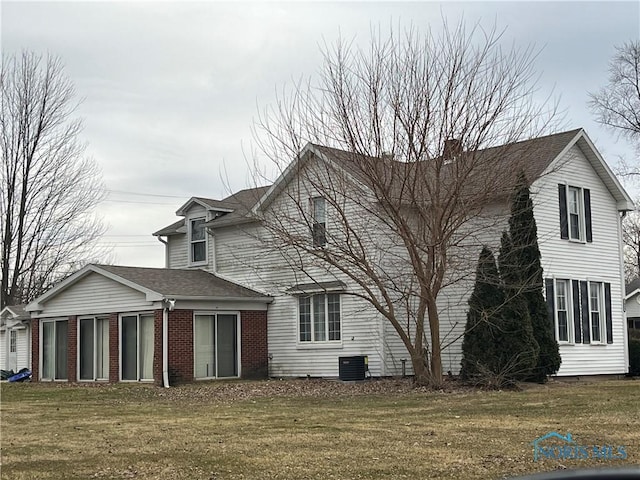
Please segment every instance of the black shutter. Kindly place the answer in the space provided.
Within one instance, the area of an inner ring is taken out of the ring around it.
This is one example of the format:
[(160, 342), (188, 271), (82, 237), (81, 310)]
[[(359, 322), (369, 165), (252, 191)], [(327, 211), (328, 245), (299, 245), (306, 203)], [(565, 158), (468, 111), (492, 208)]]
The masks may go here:
[(569, 239), (569, 229), (568, 222), (566, 190), (566, 186), (560, 183), (558, 186), (559, 201), (560, 223), (560, 231), (562, 239)]
[(589, 324), (590, 320), (589, 303), (588, 285), (586, 281), (580, 281), (581, 304), (582, 310), (582, 336), (584, 344), (590, 343), (590, 329)]
[(573, 312), (574, 336), (574, 343), (582, 343), (581, 326), (580, 303), (580, 286), (578, 280), (572, 280), (572, 290)]
[(606, 328), (606, 333), (607, 343), (609, 344), (613, 343), (612, 320), (611, 290), (611, 286), (610, 283), (604, 283), (605, 308)]
[(554, 339), (556, 339), (555, 316), (555, 309), (554, 286), (554, 280), (547, 278), (545, 281), (545, 293), (549, 318), (552, 326), (552, 330), (554, 334)]
[(590, 189), (583, 189), (584, 201), (585, 226), (586, 236), (586, 242), (592, 242), (592, 225), (591, 214), (590, 193)]

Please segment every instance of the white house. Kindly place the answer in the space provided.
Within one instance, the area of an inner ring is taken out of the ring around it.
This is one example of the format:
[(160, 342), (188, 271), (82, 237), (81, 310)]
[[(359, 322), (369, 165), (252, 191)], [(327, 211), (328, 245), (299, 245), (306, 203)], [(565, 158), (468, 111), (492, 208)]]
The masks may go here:
[(30, 316), (24, 309), (24, 305), (6, 306), (0, 313), (0, 369), (5, 370), (11, 370), (17, 372), (23, 368), (27, 368), (31, 369), (31, 349)]
[[(394, 375), (400, 373), (407, 353), (393, 328), (364, 301), (352, 295), (358, 287), (337, 272), (329, 273), (310, 262), (303, 271), (295, 269), (266, 244), (274, 241), (255, 218), (271, 209), (284, 219), (296, 216), (289, 207), (293, 200), (307, 194), (310, 210), (318, 208), (313, 185), (306, 185), (300, 169), (314, 162), (327, 162), (340, 166), (349, 174), (344, 152), (309, 144), (294, 164), (271, 187), (244, 191), (220, 201), (193, 198), (176, 213), (184, 218), (154, 234), (167, 242), (167, 268), (204, 268), (226, 278), (268, 293), (275, 298), (268, 311), (269, 373), (278, 376), (338, 376), (338, 357), (367, 354), (372, 375)], [(620, 221), (623, 214), (633, 208), (632, 202), (584, 131), (579, 129), (514, 144), (507, 150), (511, 156), (531, 151), (536, 153), (527, 166), (527, 176), (533, 180), (531, 187), (545, 278), (545, 289), (562, 358), (559, 375), (621, 374), (627, 372), (628, 362), (623, 305), (623, 288)], [(441, 304), (441, 337), (458, 338), (464, 330), (467, 300), (474, 282), (470, 279), (443, 293)], [(443, 354), (443, 368), (457, 374), (460, 362), (461, 342), (456, 341)], [(361, 216), (372, 231), (383, 228), (354, 208), (352, 215)], [(330, 208), (322, 204), (320, 214), (327, 223), (322, 228), (331, 228)], [(468, 259), (470, 268), (474, 269), (477, 256), (474, 252)], [(509, 168), (511, 158), (504, 157), (504, 168)], [(292, 231), (301, 228), (299, 223), (291, 226)], [(310, 242), (315, 232), (308, 231)], [(314, 328), (321, 332), (316, 339)], [(491, 242), (497, 243), (499, 232)]]
[[(244, 190), (221, 200), (194, 197), (177, 210), (178, 221), (154, 233), (166, 246), (166, 269), (95, 266), (87, 267), (27, 306), (33, 320), (32, 351), (35, 379), (98, 380), (159, 380), (177, 369), (184, 380), (244, 376), (245, 363), (272, 376), (338, 376), (340, 357), (367, 356), (369, 370), (374, 377), (412, 373), (406, 350), (391, 324), (358, 295), (362, 288), (342, 272), (296, 254), (259, 220), (267, 216), (287, 227), (284, 231), (319, 247), (340, 235), (340, 220), (330, 202), (317, 193), (320, 182), (347, 181), (349, 193), (360, 201), (346, 204), (342, 212), (356, 224), (367, 244), (366, 250), (382, 268), (394, 259), (393, 231), (368, 213), (367, 187), (350, 164), (348, 152), (309, 144), (273, 185)], [(545, 292), (562, 358), (558, 376), (624, 374), (628, 369), (628, 351), (625, 330), (621, 229), (621, 216), (634, 205), (582, 128), (479, 152), (498, 156), (504, 169), (513, 168), (513, 160), (527, 154), (526, 175), (530, 181), (545, 280)], [(471, 273), (439, 296), (442, 340), (451, 344), (443, 352), (443, 370), (459, 372), (462, 336), (466, 320), (467, 300), (474, 284)], [(95, 376), (96, 330), (101, 317), (108, 332), (102, 341), (109, 342), (109, 375)], [(500, 220), (477, 240), (496, 246), (509, 209), (508, 197), (501, 196), (490, 207)], [(233, 371), (217, 370), (218, 352), (233, 351)], [(329, 166), (340, 178), (324, 174), (313, 177), (302, 173), (316, 165)], [(479, 244), (469, 248), (465, 269), (474, 272)], [(65, 363), (60, 377), (43, 374), (57, 361), (57, 354)], [(42, 338), (45, 331), (58, 342), (55, 356)], [(397, 268), (393, 273), (400, 285), (412, 279)], [(386, 157), (378, 160), (391, 168), (402, 164)], [(135, 362), (137, 370), (128, 375), (122, 364)], [(81, 353), (92, 345), (93, 364)], [(83, 362), (95, 369), (82, 379)], [(154, 364), (146, 374), (140, 375), (141, 365)], [(477, 179), (474, 187), (489, 188)]]
[(637, 278), (626, 285), (625, 307), (627, 320), (627, 325), (629, 329), (640, 330), (640, 278)]

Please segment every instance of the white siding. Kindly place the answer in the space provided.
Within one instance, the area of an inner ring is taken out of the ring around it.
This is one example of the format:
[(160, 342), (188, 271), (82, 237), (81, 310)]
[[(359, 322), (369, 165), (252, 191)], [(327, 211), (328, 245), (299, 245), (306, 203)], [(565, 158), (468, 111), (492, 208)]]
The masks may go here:
[[(545, 277), (606, 282), (611, 284), (613, 328), (613, 343), (606, 345), (576, 344), (559, 346), (563, 362), (557, 375), (619, 374), (628, 371), (625, 355), (625, 336), (626, 328), (623, 311), (623, 287), (621, 277), (619, 215), (615, 201), (593, 169), (578, 146), (573, 146), (556, 170), (542, 177), (533, 186), (535, 207), (534, 211), (537, 223), (540, 248)], [(560, 183), (590, 189), (593, 233), (593, 243), (571, 242), (560, 238), (558, 187)]]
[(7, 342), (9, 337), (8, 330), (4, 330), (0, 332), (0, 369), (6, 370), (7, 363), (7, 352), (8, 346)]
[(167, 238), (168, 243), (166, 247), (168, 250), (168, 263), (167, 268), (171, 268), (175, 269), (186, 268), (188, 265), (188, 249), (187, 234), (179, 234), (177, 235), (172, 235)]
[(84, 278), (65, 290), (56, 295), (50, 300), (44, 303), (43, 312), (38, 317), (48, 317), (93, 314), (130, 311), (148, 308), (152, 307), (152, 303), (147, 301), (144, 294), (96, 273), (91, 273)]

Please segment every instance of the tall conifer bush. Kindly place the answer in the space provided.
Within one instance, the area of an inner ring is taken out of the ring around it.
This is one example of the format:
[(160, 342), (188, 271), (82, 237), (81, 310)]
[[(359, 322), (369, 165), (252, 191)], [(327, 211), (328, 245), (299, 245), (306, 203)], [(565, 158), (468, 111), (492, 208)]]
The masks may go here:
[(474, 289), (468, 301), (469, 307), (465, 332), (462, 347), (463, 354), (460, 374), (463, 379), (467, 380), (486, 372), (495, 370), (497, 357), (496, 342), (498, 331), (499, 311), (504, 299), (495, 258), (491, 250), (484, 246), (479, 257), (476, 273), (476, 279)]
[(525, 300), (535, 340), (539, 347), (539, 352), (535, 366), (528, 379), (536, 381), (545, 381), (548, 375), (556, 373), (560, 367), (561, 359), (558, 346), (553, 334), (553, 324), (548, 314), (547, 307), (543, 294), (543, 270), (541, 266), (540, 253), (537, 236), (537, 228), (533, 212), (533, 204), (530, 197), (530, 191), (524, 174), (520, 174), (512, 202), (511, 214), (509, 222), (509, 233), (511, 238), (513, 258), (513, 277), (509, 282), (513, 286), (518, 288), (520, 295)]

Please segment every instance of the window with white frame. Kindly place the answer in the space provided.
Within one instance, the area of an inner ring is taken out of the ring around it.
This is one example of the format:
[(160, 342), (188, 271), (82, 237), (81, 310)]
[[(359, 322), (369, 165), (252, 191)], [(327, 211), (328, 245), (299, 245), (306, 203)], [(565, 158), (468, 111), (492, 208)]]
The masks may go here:
[(340, 294), (318, 294), (299, 297), (299, 342), (329, 342), (341, 340), (341, 324), (340, 301)]
[(146, 380), (153, 380), (154, 336), (154, 315), (150, 313), (148, 314), (128, 314), (120, 316), (120, 343), (121, 347), (120, 356), (121, 380), (127, 380), (139, 381)]
[(17, 351), (17, 333), (15, 330), (11, 330), (10, 333), (10, 350), (9, 348), (10, 353), (16, 353)]
[(41, 345), (42, 350), (41, 363), (41, 379), (46, 380), (67, 380), (67, 354), (68, 320), (47, 320), (42, 322)]
[(312, 229), (313, 247), (320, 247), (326, 245), (326, 200), (322, 197), (315, 197), (311, 199), (312, 215)]
[(566, 239), (583, 242), (592, 242), (591, 205), (589, 189), (563, 184), (559, 184), (560, 230), (561, 238)]
[(206, 262), (206, 247), (205, 222), (205, 217), (191, 219), (189, 224), (190, 252), (190, 263), (199, 263)]
[(100, 318), (92, 317), (78, 319), (78, 372), (79, 380), (107, 380), (109, 373), (109, 322), (108, 318)]
[(568, 187), (568, 205), (569, 227), (569, 238), (575, 240), (584, 240), (584, 210), (582, 196), (582, 189), (575, 187)]
[(570, 280), (557, 279), (556, 282), (556, 299), (555, 303), (556, 311), (556, 326), (558, 342), (563, 342), (568, 343), (572, 341), (571, 336), (573, 330), (572, 311), (571, 307), (572, 303), (571, 298)]
[(605, 327), (603, 325), (605, 317), (603, 310), (603, 284), (600, 282), (589, 282), (589, 319), (590, 337), (592, 343), (604, 343), (604, 339), (603, 332)]

